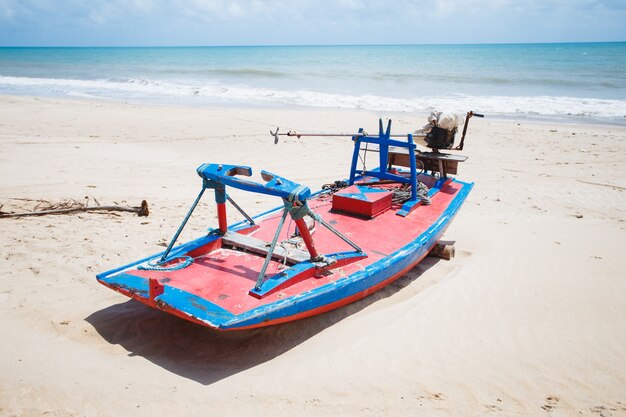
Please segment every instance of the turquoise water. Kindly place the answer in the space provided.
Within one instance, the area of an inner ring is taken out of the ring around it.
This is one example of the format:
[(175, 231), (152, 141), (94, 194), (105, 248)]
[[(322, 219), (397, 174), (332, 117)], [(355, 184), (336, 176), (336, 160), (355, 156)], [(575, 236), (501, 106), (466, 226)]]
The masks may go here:
[(626, 124), (626, 43), (581, 43), (577, 44), (551, 44), (376, 46), (187, 47), (169, 48), (0, 48), (0, 94), (88, 97), (143, 102), (208, 106), (219, 105), (298, 106), (332, 108), (361, 108), (379, 111), (428, 111), (434, 109), (457, 111), (474, 110), (497, 116), (605, 120)]

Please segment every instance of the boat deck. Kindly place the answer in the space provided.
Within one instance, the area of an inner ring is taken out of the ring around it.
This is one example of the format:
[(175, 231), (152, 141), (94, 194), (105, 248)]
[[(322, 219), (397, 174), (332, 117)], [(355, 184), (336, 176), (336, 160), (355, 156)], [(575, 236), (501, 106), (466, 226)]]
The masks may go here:
[[(189, 253), (194, 259), (188, 267), (174, 271), (157, 271), (136, 269), (136, 266), (122, 271), (120, 275), (156, 280), (163, 285), (175, 288), (203, 299), (236, 316), (262, 306), (305, 293), (338, 281), (381, 260), (398, 251), (424, 233), (441, 217), (459, 191), (468, 184), (452, 181), (447, 183), (433, 196), (431, 205), (418, 207), (414, 212), (405, 217), (397, 216), (395, 207), (371, 219), (367, 219), (332, 211), (332, 195), (320, 195), (312, 197), (308, 203), (312, 210), (362, 248), (367, 257), (360, 258), (355, 261), (331, 270), (330, 274), (298, 280), (261, 298), (253, 296), (249, 292), (255, 285), (264, 260), (264, 255), (222, 247), (221, 238), (193, 249)], [(318, 252), (323, 254), (355, 250), (321, 225), (317, 225), (313, 238)], [(237, 231), (267, 242), (272, 240), (281, 216), (280, 210), (261, 218), (255, 227)], [(272, 259), (265, 275), (269, 277), (291, 267), (280, 260)], [(295, 224), (288, 217), (278, 242), (288, 241), (295, 230)], [(122, 286), (116, 287), (104, 280), (106, 285), (132, 296), (132, 292)], [(288, 250), (307, 251), (303, 244), (298, 249), (288, 244), (282, 244)]]

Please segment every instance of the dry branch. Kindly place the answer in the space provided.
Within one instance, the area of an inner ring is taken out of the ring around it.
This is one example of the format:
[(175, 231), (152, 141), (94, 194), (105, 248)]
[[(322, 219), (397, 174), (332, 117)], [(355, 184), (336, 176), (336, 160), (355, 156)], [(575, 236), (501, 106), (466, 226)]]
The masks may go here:
[[(31, 212), (19, 213), (8, 213), (0, 212), (0, 218), (35, 216), (54, 214), (65, 214), (78, 212), (99, 211), (112, 211), (131, 212), (136, 213), (140, 216), (149, 216), (149, 210), (147, 200), (142, 201), (140, 207), (131, 207), (114, 205), (106, 206), (99, 206), (87, 207), (87, 204), (78, 203), (74, 199), (70, 202), (52, 204), (50, 208)], [(70, 207), (56, 208), (63, 205), (68, 206)]]

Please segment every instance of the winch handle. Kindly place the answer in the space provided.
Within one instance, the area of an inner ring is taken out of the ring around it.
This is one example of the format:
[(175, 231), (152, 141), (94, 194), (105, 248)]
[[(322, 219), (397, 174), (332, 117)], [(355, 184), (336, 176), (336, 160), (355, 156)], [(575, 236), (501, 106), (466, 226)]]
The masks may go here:
[(462, 134), (461, 140), (459, 144), (456, 148), (453, 149), (458, 150), (463, 150), (464, 142), (469, 122), (469, 119), (474, 116), (482, 118), (484, 118), (484, 114), (474, 113), (476, 112), (470, 111), (469, 111), (466, 116), (466, 117)]

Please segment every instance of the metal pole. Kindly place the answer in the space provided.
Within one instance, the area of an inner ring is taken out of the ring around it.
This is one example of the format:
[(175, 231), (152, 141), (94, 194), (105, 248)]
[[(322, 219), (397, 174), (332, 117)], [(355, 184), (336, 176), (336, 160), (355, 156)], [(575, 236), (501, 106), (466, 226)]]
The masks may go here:
[(187, 214), (185, 218), (172, 239), (166, 250), (160, 259), (160, 263), (164, 262), (183, 229), (184, 228), (192, 213), (195, 209), (201, 198), (205, 190), (204, 186), (200, 192)]
[(228, 226), (227, 221), (226, 204), (224, 203), (217, 203), (217, 207), (218, 221), (219, 229), (223, 236), (227, 231)]
[(253, 219), (246, 213), (243, 210), (238, 204), (234, 202), (230, 196), (227, 196), (227, 200), (242, 214), (251, 225), (255, 225), (255, 223)]
[(347, 237), (337, 230), (335, 229), (320, 216), (319, 215), (315, 215), (314, 219), (318, 220), (321, 224), (327, 228), (337, 236), (345, 242), (347, 243), (354, 248), (357, 252), (362, 253), (363, 253), (363, 250), (357, 245), (353, 242)]
[(301, 236), (305, 244), (310, 255), (312, 260), (315, 260), (319, 258), (319, 255), (315, 247), (313, 239), (304, 219), (305, 218), (301, 218), (295, 221), (296, 225)]
[[(322, 137), (378, 137), (378, 135), (370, 135), (366, 133), (355, 133), (351, 134), (341, 133), (305, 133), (290, 132), (286, 133), (279, 133), (278, 136), (301, 137), (317, 136)], [(388, 136), (391, 137), (406, 138), (407, 134), (392, 134)], [(413, 136), (416, 137), (425, 137), (428, 135), (421, 133), (414, 133)]]
[[(279, 133), (279, 128), (273, 133), (270, 129), (270, 133), (275, 139), (275, 143), (278, 143), (278, 136), (298, 137), (299, 138), (304, 136), (307, 137), (313, 136), (322, 137), (350, 137), (354, 138), (359, 137), (377, 137), (380, 135), (370, 135), (365, 132), (361, 128), (357, 134), (351, 133), (299, 133), (294, 131), (290, 131), (286, 133)], [(391, 134), (386, 137), (394, 137), (403, 138), (407, 136), (406, 134)], [(413, 136), (416, 137), (425, 137), (428, 136), (424, 133), (414, 133)]]
[(259, 291), (262, 284), (263, 284), (265, 273), (271, 259), (278, 239), (286, 218), (289, 212), (289, 208), (286, 204), (284, 211), (280, 220), (274, 237), (263, 265), (255, 286), (255, 290)]
[(417, 179), (416, 162), (416, 158), (415, 151), (416, 147), (413, 140), (413, 134), (409, 134), (407, 137), (408, 147), (407, 145), (409, 155), (411, 178), (411, 201), (417, 201)]

